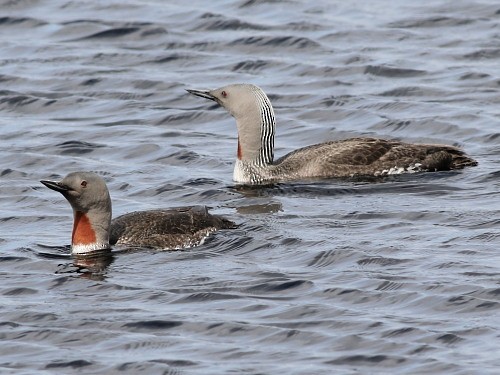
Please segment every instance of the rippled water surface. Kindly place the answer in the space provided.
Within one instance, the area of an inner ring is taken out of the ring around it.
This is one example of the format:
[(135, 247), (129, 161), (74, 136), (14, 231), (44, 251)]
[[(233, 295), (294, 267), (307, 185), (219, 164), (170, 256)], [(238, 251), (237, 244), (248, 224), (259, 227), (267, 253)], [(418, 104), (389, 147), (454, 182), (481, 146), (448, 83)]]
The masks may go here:
[[(496, 374), (500, 369), (499, 258), (500, 226), (500, 4), (496, 1), (257, 1), (60, 1), (2, 0), (0, 19), (0, 273), (0, 372), (7, 374), (122, 374), (385, 374), (389, 373)], [(408, 141), (452, 144), (463, 148), (480, 162), (478, 167), (453, 172), (398, 176), (376, 181), (327, 181), (260, 188), (237, 187), (231, 181), (236, 148), (235, 121), (218, 106), (188, 94), (186, 88), (216, 88), (235, 81), (261, 85), (273, 102), (278, 121), (276, 156), (308, 144), (354, 136), (378, 136)], [(237, 230), (220, 232), (199, 248), (175, 252), (117, 251), (112, 258), (83, 261), (70, 258), (71, 209), (61, 196), (43, 187), (38, 180), (58, 178), (74, 170), (93, 170), (104, 176), (110, 187), (115, 214), (161, 207), (203, 204), (241, 224)]]

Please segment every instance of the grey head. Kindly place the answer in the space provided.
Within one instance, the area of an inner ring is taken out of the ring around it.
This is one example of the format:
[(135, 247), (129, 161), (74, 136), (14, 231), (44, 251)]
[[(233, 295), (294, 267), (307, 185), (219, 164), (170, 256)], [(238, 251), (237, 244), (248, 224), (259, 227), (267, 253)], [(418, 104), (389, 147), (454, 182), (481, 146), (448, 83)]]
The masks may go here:
[(215, 101), (228, 111), (236, 120), (238, 132), (238, 159), (265, 165), (272, 163), (274, 148), (275, 122), (275, 117), (273, 108), (269, 99), (262, 89), (252, 84), (233, 84), (212, 90), (195, 90), (191, 89), (187, 90), (191, 94), (211, 100)]
[(40, 182), (49, 188), (62, 194), (68, 201), (72, 207), (74, 215), (72, 245), (72, 250), (74, 254), (79, 253), (85, 253), (91, 251), (109, 247), (109, 231), (112, 213), (111, 201), (108, 189), (104, 180), (96, 174), (91, 172), (74, 172), (65, 176), (62, 180), (58, 181), (41, 180)]
[(111, 214), (111, 202), (109, 192), (105, 182), (101, 177), (94, 173), (90, 172), (73, 172), (65, 176), (62, 180), (58, 181), (41, 180), (40, 182), (51, 189), (60, 192), (68, 201), (74, 210), (85, 213), (92, 211), (109, 211)]

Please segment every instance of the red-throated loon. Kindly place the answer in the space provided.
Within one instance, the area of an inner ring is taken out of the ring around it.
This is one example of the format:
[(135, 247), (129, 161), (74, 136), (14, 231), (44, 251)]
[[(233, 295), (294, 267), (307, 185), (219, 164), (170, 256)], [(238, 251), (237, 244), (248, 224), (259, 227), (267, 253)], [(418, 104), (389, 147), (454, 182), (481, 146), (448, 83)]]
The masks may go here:
[(61, 181), (54, 181), (42, 180), (41, 183), (51, 189), (61, 193), (72, 206), (74, 215), (71, 250), (74, 255), (83, 255), (102, 250), (110, 249), (110, 245), (119, 244), (136, 247), (148, 247), (168, 250), (192, 247), (201, 244), (209, 234), (221, 229), (228, 229), (237, 226), (232, 222), (219, 216), (209, 214), (207, 208), (202, 206), (176, 208), (134, 212), (122, 215), (112, 220), (112, 205), (108, 189), (103, 179), (95, 173), (89, 172), (73, 172), (64, 177)]
[(371, 138), (357, 138), (321, 143), (298, 149), (274, 161), (275, 116), (271, 102), (263, 90), (253, 84), (235, 84), (208, 91), (187, 89), (191, 94), (215, 101), (223, 107), (235, 118), (238, 132), (238, 142), (237, 157), (233, 177), (234, 182), (245, 184), (261, 184), (315, 178), (374, 176), (408, 172), (452, 170), (477, 165), (476, 161), (469, 157), (461, 150), (453, 146), (434, 144), (412, 144), (391, 140)]

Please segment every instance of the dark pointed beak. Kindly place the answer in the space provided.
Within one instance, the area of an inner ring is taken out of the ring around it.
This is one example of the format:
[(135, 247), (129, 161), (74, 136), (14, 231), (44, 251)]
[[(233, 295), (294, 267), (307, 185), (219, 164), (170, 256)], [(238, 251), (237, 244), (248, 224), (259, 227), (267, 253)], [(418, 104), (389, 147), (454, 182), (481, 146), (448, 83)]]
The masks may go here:
[(196, 96), (197, 96), (211, 100), (216, 101), (218, 100), (211, 94), (210, 95), (210, 91), (205, 90), (201, 90), (187, 89), (186, 91)]
[(39, 181), (47, 187), (53, 190), (61, 193), (65, 193), (69, 191), (71, 189), (65, 185), (57, 181), (43, 180)]

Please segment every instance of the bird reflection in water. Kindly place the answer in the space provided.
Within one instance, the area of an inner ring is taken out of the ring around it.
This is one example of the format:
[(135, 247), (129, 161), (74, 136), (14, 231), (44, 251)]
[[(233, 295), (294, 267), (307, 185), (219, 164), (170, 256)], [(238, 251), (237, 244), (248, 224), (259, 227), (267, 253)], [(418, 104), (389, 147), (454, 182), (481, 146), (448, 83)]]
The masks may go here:
[[(58, 269), (56, 270), (56, 274), (77, 274), (81, 277), (96, 281), (102, 281), (106, 279), (107, 270), (110, 264), (113, 263), (115, 256), (109, 249), (104, 251), (96, 251), (95, 253), (84, 256), (71, 256), (71, 262), (58, 265)], [(64, 256), (65, 260), (68, 256)]]
[(101, 281), (105, 279), (108, 267), (114, 260), (114, 256), (111, 251), (100, 251), (95, 254), (84, 256), (73, 256), (73, 266), (76, 267), (76, 272), (80, 274), (82, 277), (97, 281)]

